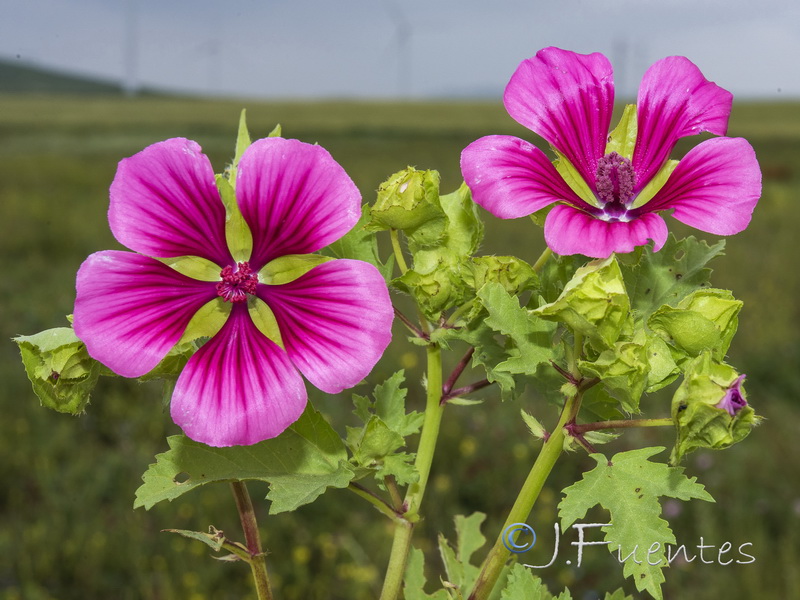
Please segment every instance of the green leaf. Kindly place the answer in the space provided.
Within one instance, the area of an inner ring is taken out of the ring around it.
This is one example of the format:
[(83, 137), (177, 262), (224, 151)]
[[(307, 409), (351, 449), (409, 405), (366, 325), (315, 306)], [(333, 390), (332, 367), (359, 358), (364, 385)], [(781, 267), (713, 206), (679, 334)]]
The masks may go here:
[(449, 600), (449, 596), (445, 590), (441, 589), (432, 594), (428, 594), (423, 591), (426, 584), (426, 579), (424, 575), (424, 555), (422, 551), (417, 548), (412, 547), (409, 556), (404, 577), (404, 600)]
[(77, 415), (84, 411), (90, 400), (90, 395), (101, 373), (102, 365), (89, 356), (85, 346), (70, 327), (61, 327), (43, 331), (30, 336), (20, 336), (13, 338), (19, 348), (24, 368), (34, 391), (43, 406), (61, 412)]
[(567, 588), (557, 598), (552, 595), (540, 577), (533, 575), (530, 569), (518, 563), (514, 564), (509, 573), (506, 585), (501, 594), (500, 600), (571, 600), (572, 596)]
[(604, 596), (603, 600), (635, 600), (632, 596), (627, 595), (622, 588), (619, 588), (612, 593), (608, 592)]
[(608, 139), (605, 150), (605, 155), (614, 152), (630, 160), (632, 159), (637, 137), (638, 127), (636, 109), (636, 105), (626, 105), (619, 123), (611, 133)]
[(546, 363), (555, 358), (553, 343), (553, 334), (556, 328), (555, 324), (542, 319), (532, 312), (519, 306), (517, 299), (509, 294), (499, 283), (489, 282), (479, 291), (478, 297), (489, 314), (484, 322), (495, 331), (508, 336), (514, 345), (515, 351), (509, 353), (511, 357), (497, 365), (496, 369), (513, 373), (534, 374), (540, 364)]
[(599, 350), (612, 348), (626, 325), (629, 316), (630, 304), (618, 262), (613, 256), (603, 260), (595, 260), (577, 270), (556, 301), (541, 306), (532, 312), (543, 318), (564, 323), (573, 331), (586, 336), (595, 348)]
[(413, 465), (414, 455), (396, 451), (405, 446), (405, 437), (418, 432), (424, 419), (424, 414), (414, 411), (406, 414), (405, 401), (407, 390), (402, 387), (405, 373), (401, 370), (395, 373), (382, 384), (376, 386), (373, 394), (374, 400), (358, 395), (354, 395), (355, 413), (364, 423), (363, 427), (356, 428), (348, 427), (347, 444), (353, 455), (352, 462), (361, 472), (362, 476), (371, 471), (380, 483), (389, 475), (394, 476), (398, 483), (402, 485), (418, 481), (418, 474)]
[(639, 318), (646, 319), (662, 305), (676, 306), (684, 298), (699, 288), (708, 287), (711, 269), (705, 267), (711, 259), (722, 254), (725, 244), (724, 239), (712, 246), (691, 236), (678, 242), (671, 233), (663, 248), (658, 252), (653, 252), (651, 247), (646, 247), (641, 253), (641, 257), (636, 264), (623, 264), (622, 269), (632, 308)]
[(387, 282), (391, 279), (394, 265), (394, 259), (393, 255), (385, 264), (379, 258), (377, 238), (374, 231), (368, 231), (365, 227), (369, 220), (369, 205), (365, 204), (362, 208), (362, 214), (358, 221), (350, 231), (337, 241), (324, 248), (321, 252), (326, 255), (336, 258), (343, 258), (359, 260), (372, 264), (379, 270)]
[(458, 514), (455, 519), (457, 542), (454, 550), (443, 535), (439, 534), (439, 547), (449, 582), (455, 586), (464, 596), (468, 593), (480, 572), (480, 567), (471, 564), (470, 560), (473, 554), (485, 544), (486, 540), (480, 531), (480, 527), (486, 517), (484, 513), (477, 512), (467, 517)]
[(216, 448), (193, 441), (182, 435), (167, 438), (170, 450), (157, 456), (155, 464), (150, 465), (143, 477), (144, 484), (137, 489), (134, 508), (143, 507), (149, 509), (158, 502), (175, 499), (200, 486), (215, 482), (253, 479), (268, 482), (271, 488), (267, 498), (272, 501), (270, 514), (294, 510), (298, 507), (313, 501), (330, 487), (345, 488), (354, 477), (343, 442), (323, 417), (309, 403), (302, 416), (278, 437), (254, 445)]
[[(638, 564), (633, 557), (625, 561), (623, 571), (626, 577), (632, 577), (639, 591), (646, 590), (655, 598), (662, 600), (661, 585), (664, 580), (662, 569), (667, 566), (665, 545), (677, 542), (667, 522), (660, 518), (661, 510), (658, 498), (664, 496), (685, 500), (694, 498), (714, 502), (701, 484), (696, 483), (696, 478), (686, 478), (682, 469), (648, 461), (650, 457), (664, 450), (663, 446), (618, 453), (609, 461), (601, 454), (591, 454), (598, 466), (583, 475), (582, 479), (564, 490), (565, 496), (558, 506), (563, 530), (585, 516), (588, 509), (598, 504), (610, 512), (610, 526), (602, 528), (611, 553), (625, 557), (636, 551)], [(657, 543), (659, 547), (651, 551)]]

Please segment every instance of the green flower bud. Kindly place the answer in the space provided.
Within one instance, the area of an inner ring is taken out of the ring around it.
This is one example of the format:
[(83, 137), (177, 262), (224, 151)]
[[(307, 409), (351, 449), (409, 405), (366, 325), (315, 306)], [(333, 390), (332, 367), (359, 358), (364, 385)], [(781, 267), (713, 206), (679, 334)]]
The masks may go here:
[(670, 460), (676, 465), (684, 455), (698, 448), (724, 449), (744, 439), (761, 419), (748, 404), (743, 386), (744, 376), (737, 373), (732, 367), (714, 360), (710, 352), (704, 352), (688, 364), (683, 382), (676, 391), (672, 401), (672, 417), (678, 431), (678, 438)]
[(663, 306), (648, 319), (648, 327), (675, 349), (675, 357), (679, 362), (689, 357), (695, 357), (705, 350), (710, 350), (716, 360), (723, 360), (738, 326), (738, 315), (743, 303), (735, 299), (729, 291), (716, 289), (700, 289), (685, 298), (675, 307)]
[(480, 289), (488, 282), (498, 282), (509, 294), (516, 294), (525, 289), (535, 287), (538, 283), (538, 277), (529, 264), (515, 257), (509, 256), (485, 256), (471, 258), (469, 265), (469, 270), (466, 274), (465, 282), (476, 290)]
[(408, 168), (394, 174), (378, 188), (377, 199), (370, 211), (371, 220), (367, 227), (372, 230), (395, 229), (410, 233), (427, 224), (431, 231), (426, 231), (426, 237), (431, 238), (431, 242), (436, 241), (444, 231), (446, 224), (446, 218), (439, 201), (439, 187), (440, 177), (438, 172), (432, 170), (420, 171), (408, 166)]
[(630, 302), (626, 292), (621, 272), (616, 260), (613, 256), (603, 260), (593, 261), (577, 270), (555, 302), (541, 306), (532, 312), (546, 319), (565, 323), (569, 328), (587, 337), (596, 349), (603, 350), (612, 348), (626, 325), (630, 310)]

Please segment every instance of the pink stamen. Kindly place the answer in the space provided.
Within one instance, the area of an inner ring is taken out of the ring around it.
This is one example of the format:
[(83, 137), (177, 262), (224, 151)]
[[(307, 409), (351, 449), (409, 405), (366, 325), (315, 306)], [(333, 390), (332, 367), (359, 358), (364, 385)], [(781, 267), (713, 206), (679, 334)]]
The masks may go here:
[(246, 302), (248, 294), (255, 295), (258, 282), (258, 275), (250, 268), (249, 263), (246, 261), (237, 264), (236, 270), (231, 266), (226, 266), (220, 273), (221, 280), (216, 286), (217, 294), (225, 301), (234, 303), (239, 302)]

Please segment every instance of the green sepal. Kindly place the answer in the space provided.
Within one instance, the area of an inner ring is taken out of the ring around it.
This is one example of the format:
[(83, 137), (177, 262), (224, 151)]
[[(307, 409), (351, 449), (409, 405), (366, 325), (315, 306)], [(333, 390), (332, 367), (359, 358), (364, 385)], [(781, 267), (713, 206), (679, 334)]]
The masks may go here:
[(512, 256), (483, 256), (471, 258), (466, 273), (465, 281), (478, 292), (487, 282), (497, 282), (508, 292), (515, 295), (526, 289), (538, 289), (538, 277), (529, 264), (522, 260)]
[(215, 282), (220, 280), (220, 267), (211, 261), (205, 258), (194, 256), (178, 256), (180, 257), (158, 258), (158, 260), (182, 274), (197, 280)]
[(583, 177), (574, 165), (562, 154), (553, 147), (553, 151), (557, 157), (553, 164), (556, 170), (576, 195), (590, 205), (602, 209), (602, 205)]
[(409, 270), (405, 273), (391, 282), (393, 287), (412, 296), (416, 304), (427, 317), (435, 321), (445, 310), (464, 303), (470, 293), (464, 281), (463, 270), (463, 265), (457, 264), (450, 268), (436, 268), (426, 273), (421, 273), (413, 269)]
[(239, 162), (243, 154), (251, 144), (251, 139), (246, 122), (246, 109), (242, 109), (240, 116), (234, 158), (228, 169), (227, 179), (233, 189), (235, 188)]
[(233, 258), (237, 262), (247, 261), (250, 257), (253, 247), (253, 239), (252, 234), (240, 210), (232, 183), (223, 175), (216, 175), (215, 181), (226, 210), (226, 216), (225, 231), (228, 248)]
[(209, 338), (214, 336), (223, 326), (227, 320), (231, 312), (232, 304), (224, 301), (220, 296), (211, 300), (201, 307), (190, 320), (183, 334), (178, 343), (178, 345), (193, 341), (202, 338)]
[(176, 344), (158, 364), (156, 367), (146, 374), (138, 378), (140, 382), (155, 379), (169, 379), (176, 380), (190, 358), (197, 351), (198, 347), (193, 341), (187, 341)]
[(394, 256), (391, 256), (384, 264), (379, 258), (377, 238), (375, 232), (365, 229), (370, 218), (369, 205), (365, 204), (362, 208), (361, 216), (352, 229), (340, 239), (326, 247), (321, 252), (334, 258), (342, 258), (360, 260), (371, 264), (377, 268), (387, 282), (391, 279), (394, 266)]
[(644, 205), (652, 199), (658, 191), (662, 189), (670, 176), (680, 162), (676, 160), (668, 160), (659, 170), (656, 174), (637, 195), (630, 207), (632, 209), (638, 208)]
[(639, 400), (647, 385), (650, 368), (644, 334), (642, 331), (637, 337), (636, 341), (621, 341), (616, 343), (612, 349), (602, 351), (597, 359), (591, 362), (583, 360), (578, 361), (578, 366), (582, 374), (600, 378), (603, 385), (611, 396), (619, 401), (625, 411), (629, 413), (639, 413)]
[(378, 188), (376, 201), (370, 210), (371, 219), (367, 226), (368, 230), (374, 231), (392, 229), (403, 231), (409, 234), (424, 226), (425, 232), (420, 232), (420, 238), (424, 238), (429, 243), (434, 243), (440, 239), (446, 227), (446, 218), (439, 201), (439, 192), (440, 174), (434, 170), (421, 171), (409, 166), (408, 168), (393, 174)]
[(625, 105), (624, 110), (618, 125), (610, 134), (605, 149), (605, 154), (607, 155), (614, 152), (631, 161), (636, 142), (638, 129), (636, 105)]
[(61, 412), (76, 415), (84, 411), (90, 400), (90, 395), (103, 369), (102, 365), (89, 356), (85, 346), (70, 327), (59, 327), (28, 336), (18, 336), (13, 339), (18, 345), (25, 370), (34, 392), (43, 406)]
[(253, 445), (216, 448), (191, 440), (183, 435), (171, 436), (166, 439), (171, 449), (156, 456), (156, 463), (149, 466), (143, 477), (144, 483), (137, 489), (134, 508), (143, 507), (149, 509), (158, 502), (175, 499), (200, 486), (213, 482), (237, 480), (260, 480), (270, 483), (270, 491), (266, 498), (272, 501), (270, 514), (294, 510), (300, 506), (312, 502), (330, 487), (346, 488), (356, 474), (347, 460), (347, 453), (343, 441), (318, 411), (309, 403), (301, 417), (279, 436)]
[(249, 296), (247, 300), (248, 304), (248, 311), (253, 323), (259, 331), (285, 351), (285, 346), (282, 337), (281, 331), (274, 313), (270, 307), (265, 302), (259, 298), (254, 296)]
[(647, 336), (647, 355), (650, 368), (648, 376), (646, 392), (650, 393), (659, 390), (673, 382), (679, 376), (681, 371), (674, 359), (669, 347), (663, 339), (658, 336), (648, 333)]
[(593, 261), (577, 270), (556, 301), (539, 307), (532, 312), (545, 319), (564, 323), (572, 330), (585, 336), (597, 350), (609, 349), (613, 346), (628, 323), (630, 304), (620, 269), (614, 256), (598, 261)]
[(266, 264), (258, 273), (258, 278), (259, 282), (269, 285), (281, 285), (295, 280), (304, 275), (312, 269), (320, 264), (333, 260), (332, 257), (313, 254), (292, 254), (279, 257)]
[[(672, 417), (677, 429), (677, 440), (670, 458), (671, 464), (678, 464), (687, 453), (699, 448), (724, 449), (744, 439), (761, 420), (749, 404), (745, 405), (733, 416), (724, 408), (717, 407), (740, 376), (731, 366), (715, 361), (710, 352), (705, 352), (687, 364), (683, 381), (674, 394), (672, 401)], [(741, 396), (746, 400), (744, 388), (740, 387)]]
[(721, 361), (726, 353), (738, 327), (738, 315), (744, 303), (735, 299), (730, 291), (710, 288), (697, 290), (680, 301), (676, 307), (664, 306), (651, 315), (647, 322), (649, 328), (677, 350), (681, 357), (695, 357), (705, 350), (710, 350), (715, 359)]

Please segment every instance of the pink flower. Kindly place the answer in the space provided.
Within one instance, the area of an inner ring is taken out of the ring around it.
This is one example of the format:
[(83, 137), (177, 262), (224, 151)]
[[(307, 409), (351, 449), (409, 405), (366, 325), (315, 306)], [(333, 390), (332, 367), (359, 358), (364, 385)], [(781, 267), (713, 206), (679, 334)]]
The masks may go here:
[[(109, 226), (117, 240), (135, 252), (105, 251), (90, 255), (78, 271), (74, 331), (85, 343), (90, 355), (124, 377), (138, 377), (151, 371), (180, 340), (191, 318), (210, 301), (230, 314), (221, 329), (191, 357), (178, 378), (171, 401), (171, 416), (190, 438), (214, 446), (246, 445), (277, 436), (300, 416), (308, 399), (300, 372), (319, 389), (334, 394), (359, 382), (372, 368), (390, 341), (393, 312), (385, 281), (374, 266), (355, 260), (335, 260), (319, 264), (298, 278), (282, 285), (269, 285), (259, 279), (259, 271), (272, 260), (287, 255), (313, 253), (343, 236), (360, 217), (360, 193), (344, 171), (323, 148), (293, 140), (270, 138), (255, 141), (240, 158), (235, 189), (237, 203), (254, 239), (250, 259), (236, 264), (226, 241), (226, 210), (216, 186), (211, 163), (194, 141), (176, 138), (155, 144), (121, 162), (110, 190)], [(189, 277), (155, 259), (190, 255), (212, 261), (220, 271), (217, 281), (203, 281)], [(250, 313), (264, 302), (275, 316), (283, 348), (255, 325)]]
[(461, 169), (475, 201), (499, 218), (523, 217), (555, 203), (546, 218), (544, 232), (548, 246), (559, 255), (581, 254), (602, 259), (615, 252), (628, 252), (652, 239), (656, 251), (664, 245), (668, 231), (660, 212), (672, 209), (674, 218), (698, 229), (717, 235), (733, 235), (747, 227), (761, 191), (761, 175), (754, 151), (744, 139), (721, 137), (704, 141), (687, 153), (664, 182), (657, 174), (668, 162), (669, 155), (679, 138), (706, 132), (722, 136), (726, 133), (733, 95), (705, 79), (699, 69), (685, 57), (668, 57), (657, 62), (645, 73), (638, 94), (636, 139), (627, 156), (607, 149), (614, 96), (612, 67), (606, 57), (598, 53), (582, 55), (552, 47), (521, 63), (505, 89), (504, 104), (511, 117), (541, 136), (575, 168), (576, 179), (568, 183), (542, 151), (527, 142), (511, 136), (487, 136), (472, 143), (462, 152)]

